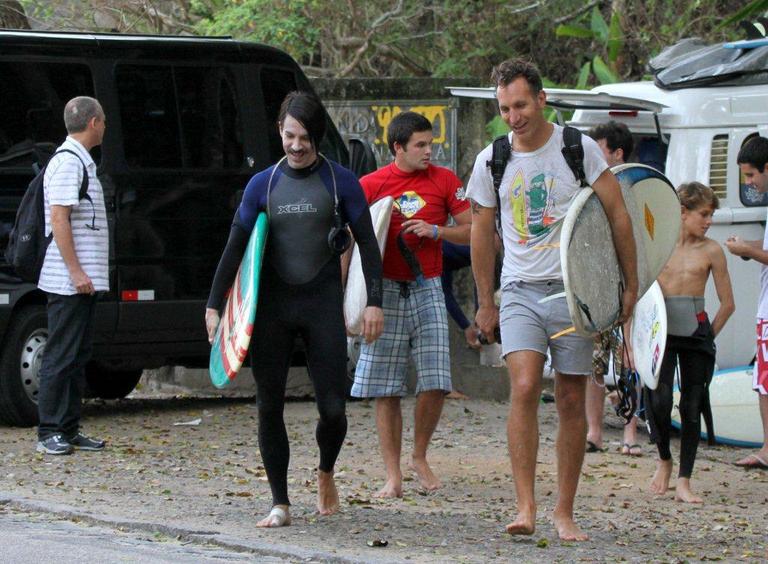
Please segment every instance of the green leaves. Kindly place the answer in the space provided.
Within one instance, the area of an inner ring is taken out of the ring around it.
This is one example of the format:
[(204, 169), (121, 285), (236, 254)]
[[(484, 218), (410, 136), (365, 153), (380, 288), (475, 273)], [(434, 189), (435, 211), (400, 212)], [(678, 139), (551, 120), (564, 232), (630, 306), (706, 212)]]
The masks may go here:
[(592, 69), (596, 77), (597, 77), (601, 84), (608, 84), (618, 82), (619, 80), (615, 73), (610, 69), (599, 55), (596, 55), (592, 61)]
[(556, 36), (561, 37), (569, 37), (593, 39), (595, 37), (595, 33), (591, 30), (580, 26), (560, 24), (556, 29)]
[(748, 4), (731, 16), (720, 23), (715, 29), (722, 29), (733, 25), (751, 16), (758, 16), (763, 14), (760, 14), (768, 9), (768, 0), (754, 0)]
[(591, 39), (594, 44), (599, 44), (602, 51), (607, 57), (608, 64), (601, 54), (594, 54), (591, 61), (583, 64), (580, 69), (577, 81), (576, 88), (583, 89), (588, 88), (590, 76), (592, 72), (601, 84), (615, 83), (619, 81), (618, 64), (624, 45), (624, 33), (622, 29), (619, 14), (613, 10), (610, 19), (610, 23), (607, 23), (596, 5), (592, 10), (590, 16), (590, 28), (574, 25), (561, 25), (556, 28), (556, 37), (570, 37), (580, 39)]

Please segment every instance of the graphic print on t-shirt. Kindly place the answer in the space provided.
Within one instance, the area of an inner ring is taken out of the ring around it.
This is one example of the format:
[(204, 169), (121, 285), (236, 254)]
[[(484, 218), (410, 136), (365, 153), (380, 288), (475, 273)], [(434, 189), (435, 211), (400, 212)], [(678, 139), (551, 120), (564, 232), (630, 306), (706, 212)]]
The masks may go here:
[(551, 194), (555, 180), (554, 176), (543, 173), (538, 173), (526, 183), (522, 170), (518, 170), (513, 176), (509, 191), (510, 207), (515, 227), (520, 236), (519, 243), (525, 245), (532, 239), (545, 235), (549, 232), (550, 226), (557, 222), (550, 212), (553, 206), (553, 200)]
[(426, 204), (425, 200), (414, 191), (405, 191), (395, 201), (395, 207), (399, 210), (401, 214), (410, 219), (423, 208)]

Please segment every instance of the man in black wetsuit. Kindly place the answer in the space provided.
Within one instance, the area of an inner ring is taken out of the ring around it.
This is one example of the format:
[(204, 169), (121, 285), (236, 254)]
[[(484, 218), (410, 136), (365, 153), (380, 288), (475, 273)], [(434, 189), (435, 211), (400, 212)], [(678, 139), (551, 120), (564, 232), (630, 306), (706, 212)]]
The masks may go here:
[(340, 225), (348, 224), (360, 249), (368, 295), (367, 306), (363, 315), (363, 335), (367, 342), (375, 340), (383, 330), (382, 293), (382, 263), (366, 200), (358, 181), (350, 171), (320, 155), (317, 150), (325, 131), (325, 113), (318, 99), (309, 93), (291, 92), (280, 108), (279, 125), (285, 157), (277, 164), (255, 175), (249, 182), (234, 220), (228, 241), (215, 275), (206, 311), (206, 322), (209, 340), (213, 339), (226, 292), (232, 284), (257, 217), (264, 210), (269, 216), (269, 230), (261, 276), (257, 311), (251, 344), (251, 364), (258, 392), (260, 451), (272, 492), (273, 504), (270, 514), (256, 524), (260, 527), (276, 527), (290, 524), (287, 478), (289, 447), (283, 415), (286, 379), (295, 337), (300, 334), (305, 344), (308, 368), (320, 416), (315, 433), (320, 450), (317, 509), (321, 515), (328, 515), (338, 511), (339, 499), (333, 477), (333, 468), (346, 434), (346, 339), (343, 312), (343, 296), (339, 256), (350, 239)]

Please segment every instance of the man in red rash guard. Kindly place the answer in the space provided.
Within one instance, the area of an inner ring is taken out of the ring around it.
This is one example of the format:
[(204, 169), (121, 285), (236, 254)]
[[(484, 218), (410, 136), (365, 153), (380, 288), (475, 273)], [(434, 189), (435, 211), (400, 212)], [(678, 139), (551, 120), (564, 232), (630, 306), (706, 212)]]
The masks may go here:
[[(402, 474), (400, 466), (402, 435), (402, 416), (400, 400), (406, 393), (406, 375), (409, 355), (414, 359), (417, 375), (414, 439), (411, 467), (417, 474), (421, 486), (430, 491), (442, 486), (426, 461), (426, 451), (441, 414), (445, 395), (452, 390), (446, 308), (441, 285), (442, 261), (442, 239), (455, 243), (467, 244), (469, 240), (471, 214), (460, 179), (448, 169), (430, 164), (433, 135), (430, 121), (415, 112), (404, 112), (394, 118), (387, 130), (389, 148), (395, 158), (394, 162), (362, 178), (361, 182), (369, 204), (390, 195), (395, 201), (384, 256), (383, 303), (385, 324), (382, 336), (375, 342), (362, 345), (352, 393), (354, 397), (376, 398), (376, 423), (387, 476), (385, 486), (377, 493), (377, 497), (402, 497)], [(449, 216), (453, 217), (455, 225), (446, 226)]]

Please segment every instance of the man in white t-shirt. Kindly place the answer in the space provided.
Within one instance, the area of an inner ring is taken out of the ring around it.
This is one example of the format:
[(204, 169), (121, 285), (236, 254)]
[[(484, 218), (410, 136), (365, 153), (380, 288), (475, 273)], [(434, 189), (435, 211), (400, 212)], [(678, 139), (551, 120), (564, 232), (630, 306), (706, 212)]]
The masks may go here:
[[(757, 349), (756, 362), (753, 374), (753, 388), (759, 395), (759, 404), (764, 436), (763, 444), (761, 449), (739, 460), (735, 464), (742, 467), (768, 469), (768, 226), (763, 241), (745, 241), (740, 237), (732, 236), (724, 243), (732, 254), (757, 261), (762, 264), (761, 277), (761, 288), (757, 313)], [(758, 136), (749, 140), (741, 149), (737, 157), (737, 162), (747, 184), (762, 193), (768, 192), (768, 138)]]
[[(549, 348), (555, 372), (555, 393), (559, 422), (557, 441), (558, 495), (552, 518), (561, 540), (584, 540), (588, 538), (573, 521), (573, 505), (586, 445), (585, 389), (591, 369), (593, 340), (571, 333), (557, 339), (550, 338), (572, 325), (565, 299), (540, 300), (564, 292), (559, 246), (562, 223), (580, 184), (563, 156), (563, 128), (546, 121), (543, 112), (547, 100), (537, 68), (527, 61), (511, 60), (496, 66), (491, 74), (502, 119), (510, 126), (512, 153), (499, 189), (504, 250), (501, 308), (496, 307), (493, 294), (495, 211), (497, 203), (488, 163), (492, 154), (492, 145), (485, 148), (477, 158), (466, 193), (472, 203), (471, 255), (479, 302), (476, 323), (490, 341), (500, 320), (502, 349), (510, 378), (511, 400), (508, 422), (509, 449), (517, 497), (517, 518), (505, 528), (511, 534), (534, 534), (536, 514), (534, 490), (538, 437), (538, 410), (544, 362)], [(620, 322), (628, 318), (637, 299), (636, 249), (630, 220), (616, 178), (611, 173), (596, 142), (583, 135), (585, 177), (599, 197), (611, 225), (614, 243), (626, 283)]]
[[(44, 178), (46, 234), (54, 234), (47, 251), (37, 286), (47, 294), (48, 340), (40, 368), (38, 404), (39, 420), (37, 451), (54, 455), (71, 454), (74, 449), (92, 451), (104, 449), (104, 441), (89, 438), (80, 432), (80, 417), (83, 392), (85, 385), (85, 367), (91, 356), (95, 307), (98, 293), (108, 291), (108, 262), (109, 252), (108, 229), (102, 188), (96, 174), (96, 165), (89, 153), (92, 148), (101, 144), (105, 129), (105, 115), (98, 101), (89, 97), (77, 97), (67, 103), (64, 110), (64, 122), (69, 135), (47, 165)], [(87, 197), (80, 200), (80, 191), (85, 173), (88, 177)]]

